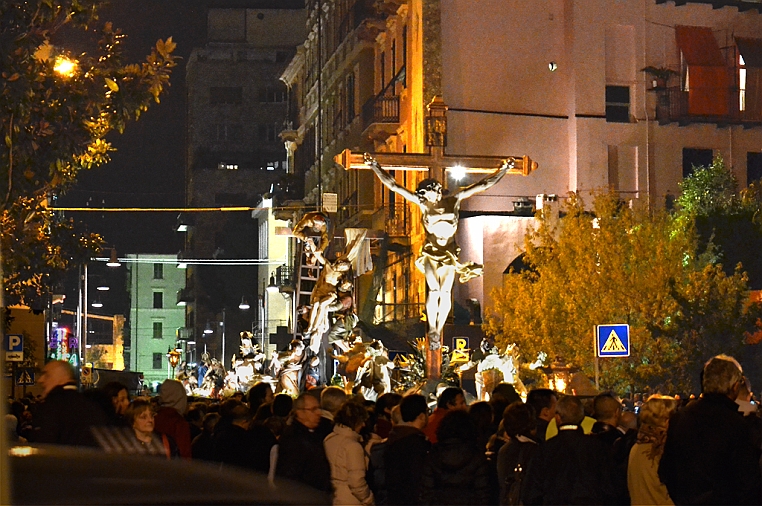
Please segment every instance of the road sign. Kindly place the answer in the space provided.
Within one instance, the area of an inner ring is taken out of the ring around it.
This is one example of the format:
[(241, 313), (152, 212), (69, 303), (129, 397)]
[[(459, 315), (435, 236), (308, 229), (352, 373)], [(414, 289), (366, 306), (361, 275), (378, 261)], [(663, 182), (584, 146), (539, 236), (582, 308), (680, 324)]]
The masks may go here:
[(468, 362), (469, 360), (469, 337), (453, 337), (453, 343), (452, 352), (450, 361), (453, 363)]
[(4, 342), (5, 360), (11, 362), (19, 362), (23, 361), (23, 335), (17, 334), (6, 334)]
[(600, 357), (628, 357), (630, 354), (629, 324), (609, 324), (607, 325), (598, 325), (596, 328), (596, 343), (597, 355)]
[(338, 211), (338, 194), (334, 193), (323, 193), (322, 197), (323, 209), (324, 212), (335, 213)]
[(30, 386), (35, 384), (35, 373), (33, 368), (20, 368), (16, 373), (15, 377), (15, 381), (16, 385), (21, 386)]

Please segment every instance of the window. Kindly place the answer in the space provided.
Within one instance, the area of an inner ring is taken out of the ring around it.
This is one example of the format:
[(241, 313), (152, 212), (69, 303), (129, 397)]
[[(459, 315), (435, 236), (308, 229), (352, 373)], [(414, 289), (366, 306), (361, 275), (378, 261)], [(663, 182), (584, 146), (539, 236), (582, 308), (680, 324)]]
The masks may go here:
[(738, 56), (739, 74), (739, 111), (746, 111), (746, 89), (747, 71), (745, 62), (743, 56), (739, 54)]
[(162, 360), (163, 354), (161, 353), (153, 353), (153, 369), (161, 369), (163, 368), (162, 364)]
[(260, 124), (258, 128), (258, 140), (264, 142), (274, 142), (278, 140), (279, 128), (278, 124)]
[(237, 142), (241, 140), (242, 132), (242, 124), (214, 124), (212, 127), (212, 139), (219, 141), (224, 141)]
[(680, 53), (681, 67), (682, 89), (688, 93), (688, 114), (699, 116), (722, 116), (728, 113), (730, 86), (730, 77), (724, 58), (711, 27), (700, 26), (683, 26), (677, 25), (675, 29), (677, 47)]
[(606, 86), (605, 96), (606, 100), (606, 118), (607, 122), (619, 122), (630, 123), (630, 118), (629, 108), (630, 104), (630, 90), (628, 86)]
[(210, 87), (210, 104), (242, 104), (242, 87)]
[(153, 266), (153, 279), (163, 279), (163, 264), (161, 263), (154, 263)]
[(163, 337), (163, 326), (162, 322), (161, 322), (155, 321), (157, 322), (153, 322), (153, 339), (162, 339)]
[(396, 73), (397, 69), (396, 64), (397, 60), (397, 56), (396, 39), (392, 40), (391, 49), (391, 73), (393, 77)]
[(759, 180), (762, 179), (762, 153), (758, 152), (747, 152), (747, 185)]
[(683, 178), (690, 176), (693, 172), (693, 167), (706, 166), (704, 167), (711, 165), (713, 158), (713, 149), (693, 148), (683, 148), (683, 159), (682, 163), (683, 169)]
[(281, 103), (286, 102), (287, 98), (287, 92), (285, 87), (266, 86), (260, 90), (259, 101), (263, 103)]
[(163, 292), (153, 292), (153, 308), (159, 309), (163, 308)]
[(218, 171), (219, 170), (238, 170), (240, 165), (231, 163), (219, 162), (217, 166)]
[(346, 86), (346, 101), (347, 121), (350, 122), (354, 119), (355, 115), (355, 76), (352, 71), (347, 77)]
[(383, 52), (380, 53), (379, 64), (380, 87), (382, 89), (383, 89), (386, 83), (385, 78), (385, 52), (381, 51)]

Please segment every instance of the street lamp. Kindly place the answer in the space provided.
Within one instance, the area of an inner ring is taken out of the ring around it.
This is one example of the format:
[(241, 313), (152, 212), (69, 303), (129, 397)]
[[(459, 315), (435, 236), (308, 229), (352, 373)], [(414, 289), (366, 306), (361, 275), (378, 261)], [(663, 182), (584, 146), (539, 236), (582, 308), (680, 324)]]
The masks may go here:
[(245, 297), (242, 296), (241, 302), (238, 307), (242, 310), (246, 310), (250, 309), (250, 306), (248, 302)]
[(175, 369), (179, 363), (179, 361), (181, 354), (177, 349), (172, 349), (168, 346), (168, 351), (166, 356), (167, 356), (169, 364), (172, 369), (171, 375), (171, 379), (175, 379)]

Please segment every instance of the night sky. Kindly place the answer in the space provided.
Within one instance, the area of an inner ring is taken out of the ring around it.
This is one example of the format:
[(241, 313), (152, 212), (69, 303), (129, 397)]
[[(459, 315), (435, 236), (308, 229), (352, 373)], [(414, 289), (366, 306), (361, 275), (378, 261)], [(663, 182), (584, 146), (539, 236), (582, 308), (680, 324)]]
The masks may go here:
[[(185, 116), (186, 104), (185, 65), (193, 48), (203, 46), (206, 33), (206, 2), (199, 0), (115, 0), (100, 12), (100, 24), (110, 20), (128, 36), (124, 39), (125, 63), (142, 62), (158, 39), (172, 38), (178, 44), (174, 54), (183, 58), (173, 70), (168, 91), (162, 96), (160, 105), (153, 103), (137, 122), (128, 124), (124, 134), (112, 134), (109, 139), (117, 150), (111, 154), (112, 162), (95, 169), (81, 172), (77, 184), (59, 200), (58, 206), (77, 207), (89, 204), (94, 207), (183, 207), (185, 200)], [(71, 213), (67, 215), (87, 223), (89, 230), (103, 235), (108, 245), (117, 247), (120, 256), (127, 253), (176, 253), (182, 246), (182, 235), (173, 231), (177, 213)], [(86, 49), (87, 43), (82, 34), (62, 30), (53, 43), (75, 50)]]

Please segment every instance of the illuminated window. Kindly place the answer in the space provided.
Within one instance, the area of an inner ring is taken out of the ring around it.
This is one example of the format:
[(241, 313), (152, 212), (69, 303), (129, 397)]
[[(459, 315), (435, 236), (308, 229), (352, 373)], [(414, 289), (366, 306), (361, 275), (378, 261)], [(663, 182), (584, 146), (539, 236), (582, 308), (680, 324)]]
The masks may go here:
[(747, 73), (746, 64), (742, 55), (739, 54), (738, 58), (739, 68), (739, 111), (746, 111), (746, 105)]
[(217, 166), (218, 170), (238, 170), (239, 168), (238, 164), (233, 164), (221, 162), (219, 162)]

